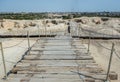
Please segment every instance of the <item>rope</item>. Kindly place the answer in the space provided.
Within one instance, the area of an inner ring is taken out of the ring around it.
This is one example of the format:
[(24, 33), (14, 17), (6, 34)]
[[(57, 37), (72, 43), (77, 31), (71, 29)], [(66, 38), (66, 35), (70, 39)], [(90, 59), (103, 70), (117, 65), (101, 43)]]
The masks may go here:
[[(120, 59), (120, 57), (117, 52), (115, 48), (114, 50), (114, 54), (118, 57), (116, 58)], [(102, 47), (110, 51), (112, 50), (104, 46), (97, 42), (96, 43), (98, 44)]]
[[(25, 39), (16, 44), (8, 47), (3, 47), (3, 49), (11, 48), (21, 44)], [(25, 33), (22, 33), (22, 37), (24, 34)], [(0, 50), (1, 50), (1, 49), (0, 48)]]
[[(17, 45), (19, 45), (26, 39), (24, 39), (22, 40), (16, 44), (8, 47), (3, 47), (3, 49), (6, 49), (11, 48), (17, 46), (23, 48), (23, 47)], [(4, 61), (6, 62), (16, 64), (15, 62), (7, 60)], [(2, 61), (0, 64), (1, 67), (2, 63)], [(23, 37), (23, 32), (22, 35)], [(25, 46), (24, 48), (26, 48)], [(1, 50), (1, 49), (0, 48), (0, 50)]]
[(11, 61), (5, 60), (5, 62), (16, 64), (15, 62)]
[(14, 45), (7, 47), (3, 47), (3, 49), (11, 48), (21, 44), (24, 40), (23, 40), (18, 43)]
[[(104, 46), (98, 42), (95, 42), (98, 44), (102, 47), (106, 49), (111, 51), (112, 50)], [(120, 59), (120, 57), (117, 52), (115, 48), (114, 50), (114, 54), (118, 57), (116, 58)], [(84, 32), (86, 35), (85, 31), (87, 30), (85, 30), (81, 27), (80, 27), (83, 33)], [(90, 34), (92, 35), (91, 32)]]
[[(110, 51), (112, 50), (104, 46), (98, 42), (95, 42), (98, 44), (102, 47)], [(120, 59), (120, 57), (117, 52), (115, 48), (114, 50), (114, 54), (118, 57), (116, 58)], [(86, 34), (84, 29), (81, 27), (80, 27), (83, 31), (85, 34)], [(92, 34), (91, 33), (91, 35), (92, 35)]]
[[(5, 60), (5, 62), (12, 63), (13, 64), (17, 64), (15, 62), (11, 61)], [(2, 63), (2, 61), (0, 64), (1, 67)]]
[(27, 48), (28, 50), (28, 47), (25, 47), (19, 46), (17, 47), (23, 48)]
[[(110, 34), (104, 34), (104, 33), (95, 32), (99, 30), (93, 31), (93, 30), (84, 29), (84, 28), (80, 27), (83, 33), (84, 32), (86, 34), (85, 31), (90, 33), (94, 33), (94, 34), (105, 35), (109, 37), (109, 36), (112, 36), (113, 37), (114, 36), (114, 37), (118, 37), (119, 35), (110, 35)], [(100, 29), (104, 29), (104, 28), (100, 28)], [(77, 24), (77, 23), (76, 23)], [(78, 25), (77, 26), (78, 26)]]
[(98, 42), (94, 41), (102, 47), (106, 49), (111, 51), (112, 50), (104, 46)]
[(120, 58), (120, 57), (116, 51), (115, 49), (114, 51), (115, 56), (116, 55), (119, 60)]
[[(9, 48), (14, 47), (21, 44), (24, 40), (25, 41), (25, 40), (26, 39), (20, 41), (20, 42), (14, 45), (7, 47), (3, 47), (3, 49), (5, 49)], [(20, 47), (25, 48), (27, 47), (17, 46)], [(22, 35), (23, 35), (23, 34), (22, 33)], [(0, 48), (0, 50), (1, 50), (1, 49)]]

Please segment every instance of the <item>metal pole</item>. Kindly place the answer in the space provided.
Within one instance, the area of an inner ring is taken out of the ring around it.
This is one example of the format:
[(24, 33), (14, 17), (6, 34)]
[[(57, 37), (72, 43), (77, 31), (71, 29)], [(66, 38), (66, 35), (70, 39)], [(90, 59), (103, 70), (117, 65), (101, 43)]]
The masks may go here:
[(80, 37), (80, 29), (78, 25), (78, 37)]
[(27, 35), (28, 41), (28, 51), (29, 53), (27, 54), (30, 54), (30, 44), (29, 35), (29, 31), (27, 31)]
[(70, 36), (73, 36), (73, 28), (71, 24), (71, 19), (69, 23), (70, 23)]
[(51, 36), (51, 28), (50, 30), (50, 38)]
[(79, 37), (81, 37), (81, 35), (80, 24), (78, 24), (79, 32)]
[(91, 37), (90, 39), (90, 34), (89, 32), (89, 36), (88, 45), (88, 54), (90, 50), (90, 41)]
[(44, 20), (45, 31), (45, 35), (47, 38), (47, 34), (46, 29), (47, 31), (46, 26), (46, 21)]
[(45, 27), (45, 35), (47, 38), (46, 29), (46, 24)]
[(46, 31), (45, 29), (46, 36), (47, 38), (47, 29), (45, 24)]
[(39, 40), (40, 38), (40, 29), (38, 24), (37, 28), (38, 26), (38, 30)]
[(83, 45), (83, 38), (81, 38), (81, 42)]
[(3, 48), (2, 43), (1, 41), (0, 43), (1, 49), (2, 59), (3, 63), (4, 71), (5, 76), (4, 79), (7, 79), (7, 74), (5, 61)]
[(115, 44), (113, 42), (112, 44), (111, 54), (110, 57), (108, 67), (106, 79), (106, 81), (108, 81), (110, 69), (111, 67), (112, 58), (114, 50), (114, 48)]

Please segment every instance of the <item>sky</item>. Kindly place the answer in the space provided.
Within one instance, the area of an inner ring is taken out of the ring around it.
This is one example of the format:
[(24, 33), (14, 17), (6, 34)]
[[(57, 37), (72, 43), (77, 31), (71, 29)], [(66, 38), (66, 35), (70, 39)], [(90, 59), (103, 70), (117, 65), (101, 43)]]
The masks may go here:
[(0, 0), (0, 12), (96, 12), (109, 11), (109, 12), (113, 11), (120, 12), (120, 0)]

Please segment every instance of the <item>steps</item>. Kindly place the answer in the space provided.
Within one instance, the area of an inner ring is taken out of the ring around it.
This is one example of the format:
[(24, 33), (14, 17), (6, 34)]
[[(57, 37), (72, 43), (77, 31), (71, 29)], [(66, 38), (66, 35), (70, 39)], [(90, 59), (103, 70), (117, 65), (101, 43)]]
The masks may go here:
[[(39, 40), (35, 43), (31, 49), (30, 54), (25, 55), (23, 59), (23, 60), (16, 65), (17, 66), (12, 69), (12, 74), (9, 75), (10, 80), (8, 81), (11, 82), (103, 82), (104, 79), (105, 81), (106, 75), (106, 74), (94, 60), (94, 59), (91, 55), (87, 53), (87, 50), (84, 45), (80, 43), (80, 40), (71, 38), (70, 36), (57, 36), (53, 39), (45, 39)], [(116, 78), (116, 73), (110, 73), (111, 76)]]

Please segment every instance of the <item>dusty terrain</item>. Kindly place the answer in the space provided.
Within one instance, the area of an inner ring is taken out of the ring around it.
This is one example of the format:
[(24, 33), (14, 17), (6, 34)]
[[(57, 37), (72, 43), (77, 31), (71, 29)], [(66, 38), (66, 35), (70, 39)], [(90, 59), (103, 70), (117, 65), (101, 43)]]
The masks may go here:
[[(94, 31), (98, 33), (106, 34), (111, 35), (120, 35), (120, 18), (108, 18), (92, 17), (83, 17), (79, 18), (75, 18), (71, 20), (56, 19), (52, 19), (36, 20), (11, 20), (6, 19), (6, 21), (4, 18), (3, 22), (0, 22), (0, 34), (13, 34), (11, 35), (16, 34), (16, 35), (19, 34), (26, 34), (26, 30), (27, 31), (29, 30), (31, 34), (40, 34), (38, 33), (44, 34), (45, 30), (48, 34), (48, 32), (52, 31), (52, 33), (62, 30), (60, 31), (64, 31), (67, 27), (67, 23), (71, 21), (76, 22), (77, 22), (78, 26), (77, 24), (77, 27), (80, 27), (76, 29), (82, 28), (86, 30)], [(74, 27), (76, 26), (71, 26)]]
[[(78, 18), (70, 20), (54, 19), (54, 21), (50, 19), (46, 19), (47, 23), (46, 21), (46, 25), (44, 21), (46, 20), (4, 20), (4, 22), (2, 23), (0, 23), (0, 35), (10, 34), (13, 35), (13, 34), (18, 35), (25, 35), (27, 31), (30, 31), (30, 34), (45, 34), (45, 30), (47, 34), (48, 33), (54, 34), (55, 33), (62, 32), (66, 31), (67, 27), (67, 23), (71, 21), (76, 22), (77, 22), (77, 26), (71, 26), (74, 27), (83, 28), (87, 30), (91, 30), (99, 33), (111, 35), (120, 35), (120, 19), (118, 18), (108, 18), (90, 17), (91, 18), (85, 17), (80, 17), (82, 18)], [(117, 56), (118, 55), (120, 56), (120, 47), (119, 49), (120, 44), (120, 40), (93, 40), (92, 42), (91, 40), (90, 51), (91, 55), (92, 55), (98, 64), (106, 71), (107, 71), (107, 68), (110, 55), (110, 51), (112, 42), (116, 43), (115, 44), (115, 47), (116, 53), (114, 53), (112, 62), (111, 71), (116, 71), (114, 72), (118, 73), (118, 81), (110, 81), (113, 82), (120, 82), (120, 62), (119, 64), (120, 60)], [(20, 43), (20, 44), (14, 47), (4, 49), (6, 63), (8, 68), (7, 67), (7, 72), (10, 70), (21, 57), (27, 49), (27, 40), (25, 40), (22, 42), (21, 42), (22, 40), (20, 39), (6, 39), (4, 40), (0, 39), (0, 41), (3, 41), (3, 47), (7, 47), (12, 46), (16, 44)], [(2, 69), (3, 70), (1, 58), (1, 56), (0, 57), (0, 69)], [(0, 78), (4, 77), (3, 76), (3, 71), (0, 71)], [(31, 40), (31, 46), (35, 41), (36, 40)], [(75, 31), (74, 33), (76, 33)], [(94, 33), (93, 35), (95, 35)], [(0, 54), (1, 55), (1, 52)], [(117, 52), (117, 55), (116, 54)]]
[(40, 34), (45, 34), (45, 32), (48, 33), (52, 32), (53, 33), (58, 31), (62, 31), (66, 30), (67, 24), (66, 26), (66, 21), (60, 19), (56, 19), (50, 20), (51, 19), (41, 20), (11, 20), (5, 19), (7, 20), (2, 20), (4, 21), (0, 23), (0, 34), (2, 35), (6, 35), (4, 34), (8, 35), (12, 34), (10, 35), (24, 35), (28, 32), (27, 31), (31, 32), (29, 33), (33, 35)]

